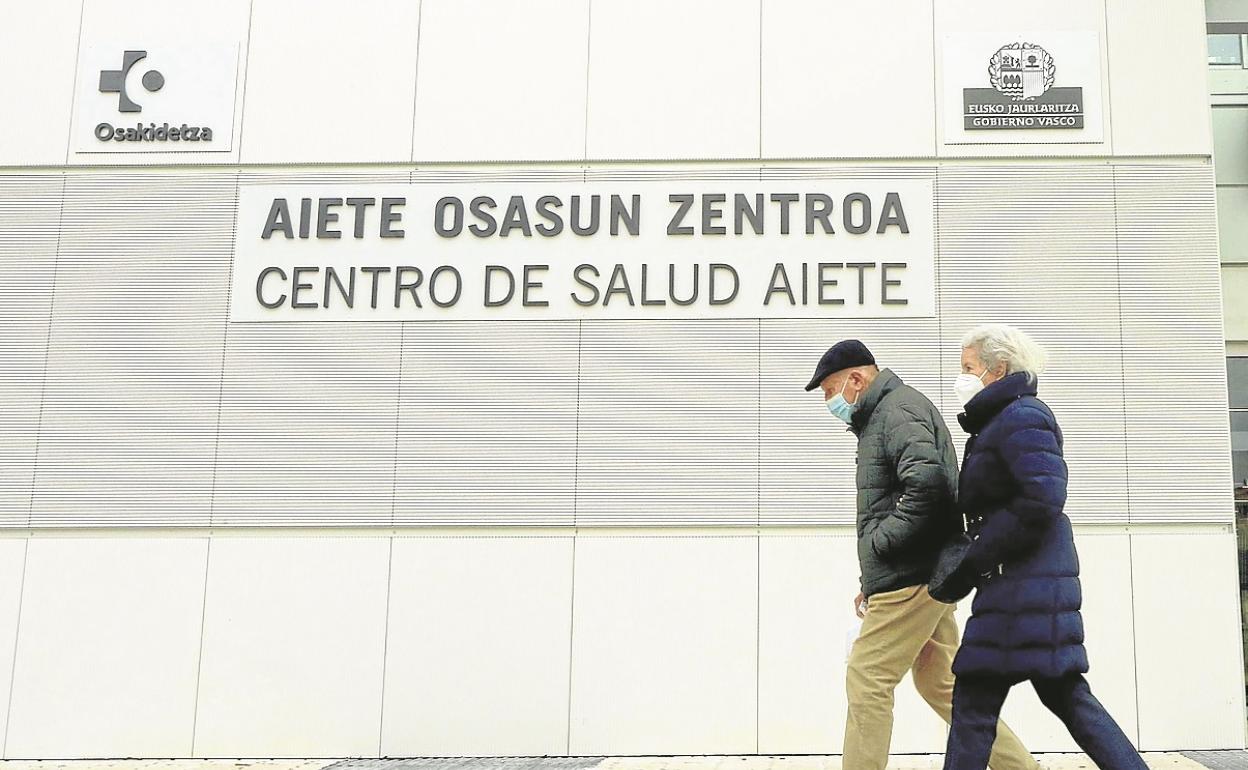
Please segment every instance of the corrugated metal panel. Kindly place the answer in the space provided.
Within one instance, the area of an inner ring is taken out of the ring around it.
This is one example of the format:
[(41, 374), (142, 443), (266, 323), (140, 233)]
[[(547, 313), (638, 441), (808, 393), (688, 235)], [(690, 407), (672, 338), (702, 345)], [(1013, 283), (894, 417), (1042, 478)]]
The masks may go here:
[(236, 187), (233, 174), (129, 174), (70, 175), (67, 181), (37, 465), (32, 523), (39, 526), (208, 524)]
[(1213, 173), (1211, 166), (1115, 166), (1118, 241), (1121, 262), (1123, 349), (1131, 518), (1132, 522), (1233, 522), (1232, 483)]
[(240, 185), (312, 184), (361, 185), (371, 184), (404, 183), (410, 181), (412, 174), (407, 171), (387, 171), (383, 170), (371, 171), (347, 171), (332, 169), (309, 169), (305, 167), (298, 169), (280, 169), (260, 171), (241, 169), (237, 177)]
[(758, 513), (759, 428), (758, 415), (759, 361), (759, 325), (757, 320), (582, 322), (577, 469), (577, 524), (625, 525), (756, 524)]
[(1014, 324), (1029, 333), (1050, 352), (1049, 367), (1041, 379), (1041, 397), (1053, 408), (1066, 437), (1065, 452), (1071, 475), (1067, 511), (1076, 522), (1126, 522), (1128, 516), (1121, 346), (1112, 171), (1105, 165), (1026, 166), (942, 167), (938, 176), (939, 280), (944, 410), (960, 450), (967, 438), (955, 420), (960, 408), (950, 391), (952, 379), (958, 373), (961, 338), (972, 326), (989, 321)]
[(395, 522), (401, 524), (572, 525), (577, 431), (577, 376), (578, 322), (525, 322), (404, 323), (401, 391), (397, 438), (398, 464), (395, 480)]
[(0, 176), (0, 299), (0, 437), (0, 526), (24, 526), (29, 518), (50, 313), (61, 200), (64, 178), (56, 176)]
[(284, 324), (233, 324), (228, 332), (212, 519), (214, 525), (261, 525), (300, 524), (349, 525), (390, 524), (393, 497), (396, 409), (399, 385), (400, 325), (357, 323), (292, 323)]

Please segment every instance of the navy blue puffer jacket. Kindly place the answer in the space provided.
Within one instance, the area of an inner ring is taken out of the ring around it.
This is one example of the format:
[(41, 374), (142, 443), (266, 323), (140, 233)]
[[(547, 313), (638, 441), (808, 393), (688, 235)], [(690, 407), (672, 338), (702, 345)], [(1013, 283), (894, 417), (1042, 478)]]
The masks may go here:
[(969, 531), (975, 539), (966, 559), (967, 568), (981, 575), (963, 640), (953, 666), (957, 675), (993, 674), (1022, 678), (1051, 677), (1087, 672), (1078, 560), (1069, 519), (1064, 512), (1068, 474), (1062, 451), (1062, 435), (1052, 411), (1036, 397), (1038, 384), (1017, 372), (987, 386), (968, 403), (958, 422), (970, 434), (960, 476), (959, 507), (970, 522)]

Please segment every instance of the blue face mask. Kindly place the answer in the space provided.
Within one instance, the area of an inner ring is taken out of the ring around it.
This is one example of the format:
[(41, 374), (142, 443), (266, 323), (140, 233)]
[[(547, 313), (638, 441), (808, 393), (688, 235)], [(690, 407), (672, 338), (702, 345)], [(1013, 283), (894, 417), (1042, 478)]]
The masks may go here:
[(831, 399), (827, 400), (825, 403), (829, 412), (834, 416), (848, 424), (851, 422), (852, 416), (856, 408), (856, 403), (852, 404), (846, 401), (843, 395), (845, 388), (848, 383), (847, 379), (840, 392)]

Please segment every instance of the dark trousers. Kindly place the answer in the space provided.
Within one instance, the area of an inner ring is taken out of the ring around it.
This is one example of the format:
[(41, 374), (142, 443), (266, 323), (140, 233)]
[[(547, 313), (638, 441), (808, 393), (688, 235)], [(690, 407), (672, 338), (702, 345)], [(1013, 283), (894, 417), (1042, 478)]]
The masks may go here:
[[(1146, 765), (1129, 739), (1092, 693), (1084, 677), (1078, 673), (1055, 679), (1038, 678), (1030, 680), (1042, 703), (1062, 721), (1078, 745), (1101, 770), (1148, 770)], [(958, 676), (954, 686), (951, 727), (944, 766), (945, 770), (985, 770), (995, 737), (999, 715), (1009, 690), (1018, 679), (983, 676)]]

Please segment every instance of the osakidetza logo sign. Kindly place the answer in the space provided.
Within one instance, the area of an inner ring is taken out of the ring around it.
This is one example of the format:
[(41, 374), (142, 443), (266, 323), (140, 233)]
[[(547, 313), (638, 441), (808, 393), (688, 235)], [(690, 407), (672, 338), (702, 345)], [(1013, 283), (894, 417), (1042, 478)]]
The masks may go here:
[(228, 151), (232, 142), (239, 45), (236, 41), (194, 37), (178, 40), (165, 35), (136, 35), (134, 40), (119, 34), (107, 34), (99, 41), (83, 45), (79, 67), (72, 149), (76, 154), (101, 153)]
[[(99, 141), (138, 142), (212, 142), (214, 130), (209, 126), (189, 125), (185, 122), (171, 127), (167, 121), (159, 125), (154, 122), (144, 124), (141, 120), (133, 126), (116, 126), (106, 120), (95, 127), (94, 134)], [(99, 93), (117, 95), (119, 113), (142, 113), (142, 105), (133, 98), (127, 87), (128, 76), (133, 68), (148, 57), (147, 50), (125, 50), (120, 69), (103, 69), (99, 76)], [(145, 90), (152, 93), (160, 92), (166, 84), (164, 74), (156, 69), (150, 69), (143, 73), (140, 82)]]

